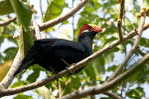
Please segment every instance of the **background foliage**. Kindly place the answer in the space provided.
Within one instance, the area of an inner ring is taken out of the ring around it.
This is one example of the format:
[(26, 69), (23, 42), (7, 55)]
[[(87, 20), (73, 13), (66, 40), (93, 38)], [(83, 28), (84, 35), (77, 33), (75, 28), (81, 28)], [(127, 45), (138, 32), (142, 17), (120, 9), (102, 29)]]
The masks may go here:
[[(32, 93), (27, 92), (18, 94), (13, 96), (14, 99), (33, 99), (41, 97), (47, 99), (51, 98), (52, 99), (66, 94), (74, 91), (79, 88), (85, 88), (85, 87), (103, 83), (103, 81), (109, 77), (114, 70), (119, 66), (130, 49), (131, 48), (133, 39), (132, 39), (103, 54), (99, 57), (97, 57), (94, 61), (90, 62), (86, 68), (77, 74), (68, 76), (61, 78), (57, 81), (51, 82), (44, 86), (34, 90), (30, 92)], [(42, 32), (45, 37), (56, 37), (76, 40), (80, 26), (84, 24), (94, 24), (102, 26), (106, 30), (98, 35), (94, 41), (94, 52), (110, 44), (114, 41), (118, 39), (118, 35), (117, 22), (119, 15), (120, 0), (89, 0), (89, 2), (85, 5), (83, 9), (73, 16), (73, 17), (66, 21), (46, 30), (46, 31)], [(15, 22), (13, 22), (7, 26), (0, 27), (0, 81), (4, 76), (10, 67), (10, 65), (15, 56), (18, 49), (17, 39), (12, 37), (18, 32), (18, 26), (20, 25)], [(22, 4), (25, 5), (23, 10), (29, 12), (29, 18), (31, 15), (30, 10), (26, 9), (25, 6), (31, 3), (33, 3), (37, 12), (35, 16), (35, 20), (39, 22), (45, 22), (53, 19), (61, 15), (66, 13), (71, 8), (78, 4), (78, 0), (47, 0), (47, 3), (40, 2), (43, 0), (36, 0), (41, 3), (34, 3), (30, 0), (26, 1), (27, 0), (22, 0)], [(126, 98), (131, 99), (142, 99), (149, 96), (147, 86), (149, 89), (149, 64), (146, 64), (142, 70), (134, 75), (129, 81), (124, 81), (123, 86), (112, 89), (113, 92), (118, 94)], [(124, 21), (123, 26), (123, 35), (128, 33), (133, 30), (137, 28), (139, 22), (139, 18), (137, 16), (140, 11), (140, 5), (143, 4), (147, 7), (149, 6), (149, 1), (147, 0), (130, 0), (126, 0), (126, 4)], [(39, 66), (36, 65), (31, 67), (27, 70), (21, 76), (17, 77), (11, 87), (16, 87), (28, 84), (44, 78), (52, 74)], [(135, 53), (131, 59), (126, 67), (127, 68), (133, 63), (134, 63), (140, 58), (148, 52), (149, 52), (149, 36), (148, 31), (143, 33), (138, 50)], [(7, 18), (15, 16), (14, 12), (11, 7), (9, 0), (0, 0), (0, 21), (6, 20)], [(96, 98), (107, 99), (112, 99), (109, 97), (101, 95), (97, 95)], [(145, 23), (149, 23), (149, 19), (147, 18)], [(3, 99), (8, 98), (7, 96)]]

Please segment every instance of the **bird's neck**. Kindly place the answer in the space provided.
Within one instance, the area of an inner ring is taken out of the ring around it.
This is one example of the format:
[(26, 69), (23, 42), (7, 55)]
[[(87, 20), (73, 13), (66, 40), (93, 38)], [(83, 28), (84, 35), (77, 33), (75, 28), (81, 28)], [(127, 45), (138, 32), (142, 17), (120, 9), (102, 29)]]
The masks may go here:
[(80, 39), (79, 38), (79, 43), (84, 47), (87, 52), (92, 53), (92, 39), (88, 36), (86, 36), (84, 37)]

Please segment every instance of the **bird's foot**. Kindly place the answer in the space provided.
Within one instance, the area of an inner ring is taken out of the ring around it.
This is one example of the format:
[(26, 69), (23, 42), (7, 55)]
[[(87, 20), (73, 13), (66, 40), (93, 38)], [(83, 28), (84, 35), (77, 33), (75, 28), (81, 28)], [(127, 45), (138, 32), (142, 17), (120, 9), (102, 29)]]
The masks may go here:
[(66, 67), (66, 70), (68, 70), (70, 74), (74, 74), (75, 73), (75, 69), (72, 69), (75, 64), (76, 63), (72, 63), (73, 64), (69, 65), (69, 67)]

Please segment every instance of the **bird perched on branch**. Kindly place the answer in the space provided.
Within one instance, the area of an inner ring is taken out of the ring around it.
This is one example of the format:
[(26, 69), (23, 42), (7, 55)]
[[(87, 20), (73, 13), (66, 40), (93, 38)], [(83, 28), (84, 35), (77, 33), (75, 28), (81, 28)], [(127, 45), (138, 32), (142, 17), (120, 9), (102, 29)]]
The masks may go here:
[(22, 70), (26, 69), (30, 66), (34, 64), (38, 64), (49, 71), (55, 73), (57, 73), (67, 68), (72, 64), (80, 61), (88, 56), (92, 54), (92, 43), (93, 39), (97, 33), (102, 31), (102, 28), (98, 26), (85, 24), (80, 29), (80, 33), (78, 37), (78, 41), (77, 42), (65, 40), (63, 39), (43, 39), (35, 41), (33, 45), (25, 57), (22, 61), (19, 68), (16, 72), (15, 75), (22, 71)]

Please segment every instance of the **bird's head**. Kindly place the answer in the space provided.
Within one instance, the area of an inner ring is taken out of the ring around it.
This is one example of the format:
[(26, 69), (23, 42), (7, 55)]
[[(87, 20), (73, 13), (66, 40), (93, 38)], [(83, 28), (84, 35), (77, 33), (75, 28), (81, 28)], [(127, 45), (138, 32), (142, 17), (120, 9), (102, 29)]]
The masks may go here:
[(99, 33), (97, 32), (102, 32), (102, 28), (96, 25), (94, 25), (84, 24), (80, 29), (80, 35), (85, 32), (94, 32)]
[(88, 35), (92, 38), (97, 34), (97, 33), (102, 32), (102, 28), (100, 26), (94, 25), (84, 24), (80, 29), (79, 37), (80, 36), (81, 36), (85, 35), (83, 36)]

